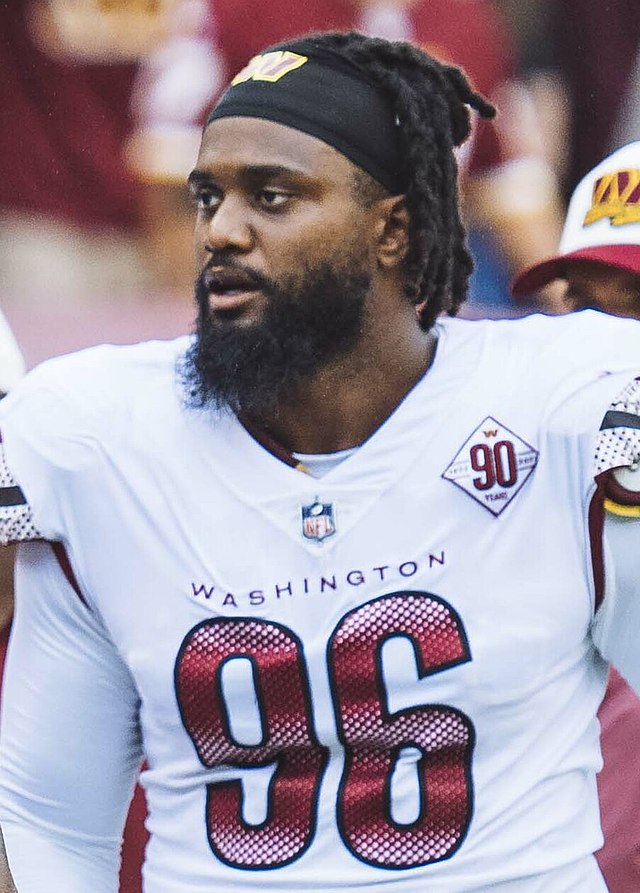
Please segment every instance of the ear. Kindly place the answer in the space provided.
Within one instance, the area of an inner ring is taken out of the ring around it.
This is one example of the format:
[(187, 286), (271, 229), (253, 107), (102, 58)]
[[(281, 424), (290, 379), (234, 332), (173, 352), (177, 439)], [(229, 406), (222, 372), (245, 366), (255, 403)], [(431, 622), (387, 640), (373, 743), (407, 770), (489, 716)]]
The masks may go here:
[(379, 199), (376, 203), (377, 218), (374, 227), (376, 238), (376, 254), (379, 265), (385, 269), (390, 269), (400, 266), (407, 255), (409, 242), (409, 214), (407, 209), (404, 195), (397, 195)]

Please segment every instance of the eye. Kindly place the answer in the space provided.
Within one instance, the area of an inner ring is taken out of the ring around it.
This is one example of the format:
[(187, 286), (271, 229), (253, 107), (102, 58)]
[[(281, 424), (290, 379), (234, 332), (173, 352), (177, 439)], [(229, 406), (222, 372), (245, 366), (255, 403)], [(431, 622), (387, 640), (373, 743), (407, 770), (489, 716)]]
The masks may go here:
[(196, 187), (191, 189), (192, 197), (198, 210), (210, 212), (216, 210), (220, 204), (222, 199), (221, 193), (217, 190), (201, 187)]
[(270, 210), (276, 210), (282, 208), (292, 197), (291, 193), (286, 192), (280, 189), (268, 188), (259, 190), (257, 194), (257, 198), (260, 205)]

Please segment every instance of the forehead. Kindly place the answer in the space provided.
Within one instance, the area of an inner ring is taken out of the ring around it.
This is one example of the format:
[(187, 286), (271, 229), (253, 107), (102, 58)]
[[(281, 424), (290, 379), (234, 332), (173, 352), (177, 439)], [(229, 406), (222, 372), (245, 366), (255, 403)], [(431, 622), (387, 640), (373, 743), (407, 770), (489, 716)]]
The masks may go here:
[(348, 178), (352, 177), (356, 169), (352, 162), (331, 146), (312, 136), (282, 124), (263, 119), (243, 117), (230, 117), (213, 120), (204, 130), (197, 163), (198, 170), (211, 173), (232, 172), (243, 168), (272, 167), (289, 169), (307, 176), (344, 182)]

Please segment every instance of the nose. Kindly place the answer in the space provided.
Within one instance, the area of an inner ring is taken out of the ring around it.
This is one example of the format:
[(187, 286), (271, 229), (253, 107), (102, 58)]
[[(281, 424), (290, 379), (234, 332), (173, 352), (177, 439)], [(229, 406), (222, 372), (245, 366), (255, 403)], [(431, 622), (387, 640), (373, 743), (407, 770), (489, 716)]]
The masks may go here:
[(248, 251), (252, 248), (254, 237), (249, 218), (249, 210), (241, 200), (230, 196), (225, 196), (215, 211), (206, 222), (205, 247), (209, 252), (215, 252), (224, 249), (233, 249), (237, 251)]

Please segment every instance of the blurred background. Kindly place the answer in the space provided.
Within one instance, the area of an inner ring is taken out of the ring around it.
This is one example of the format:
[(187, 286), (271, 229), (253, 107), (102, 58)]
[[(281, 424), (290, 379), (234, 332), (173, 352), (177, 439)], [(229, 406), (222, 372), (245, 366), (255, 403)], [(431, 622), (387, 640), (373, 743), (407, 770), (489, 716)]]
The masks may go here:
[[(499, 107), (495, 123), (479, 122), (459, 156), (461, 187), (476, 269), (465, 314), (471, 317), (513, 317), (539, 309), (554, 313), (563, 311), (562, 289), (554, 287), (522, 304), (509, 297), (508, 282), (520, 268), (556, 251), (567, 198), (579, 179), (615, 146), (640, 137), (640, 18), (635, 0), (292, 0), (13, 0), (0, 3), (0, 303), (29, 367), (47, 356), (104, 341), (124, 343), (152, 337), (170, 337), (190, 330), (192, 314), (192, 215), (184, 180), (195, 160), (204, 116), (228, 79), (265, 45), (303, 32), (336, 28), (413, 41), (438, 57), (462, 66), (475, 86)], [(122, 890), (130, 893), (139, 889), (138, 865), (144, 834), (138, 817), (127, 841)]]
[(508, 297), (508, 282), (515, 271), (556, 250), (566, 198), (579, 178), (616, 144), (640, 137), (640, 23), (635, 0), (394, 0), (276, 0), (258, 5), (255, 0), (13, 0), (0, 3), (0, 305), (16, 334), (29, 367), (47, 355), (105, 340), (124, 341), (175, 335), (190, 328), (193, 272), (191, 246), (192, 212), (184, 181), (195, 159), (203, 117), (229, 77), (265, 44), (306, 31), (340, 27), (411, 41), (464, 68), (475, 86), (497, 104), (500, 114), (494, 124), (479, 122), (459, 158), (466, 219), (477, 264), (467, 316), (514, 316), (538, 307), (554, 313), (562, 309), (562, 292), (551, 290), (523, 306)]

